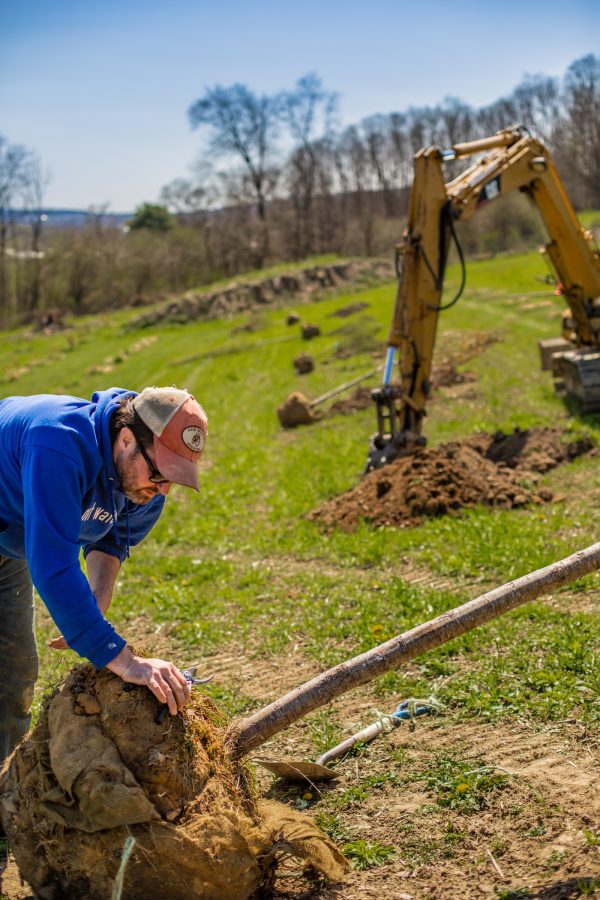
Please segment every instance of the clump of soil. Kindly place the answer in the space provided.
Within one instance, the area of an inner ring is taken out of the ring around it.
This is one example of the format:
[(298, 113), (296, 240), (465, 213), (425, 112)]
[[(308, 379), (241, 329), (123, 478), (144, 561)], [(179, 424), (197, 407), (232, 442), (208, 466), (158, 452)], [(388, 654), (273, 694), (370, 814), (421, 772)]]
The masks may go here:
[(105, 900), (111, 896), (119, 873), (123, 878), (122, 900), (163, 896), (167, 885), (168, 898), (247, 898), (272, 881), (281, 852), (301, 858), (321, 873), (338, 880), (347, 868), (343, 857), (308, 817), (274, 802), (257, 801), (246, 765), (231, 761), (222, 741), (222, 718), (212, 701), (198, 694), (182, 715), (156, 723), (157, 702), (146, 688), (130, 687), (106, 670), (97, 671), (88, 664), (73, 671), (60, 690), (47, 699), (36, 727), (7, 761), (0, 777), (2, 822), (21, 873), (39, 898), (76, 897), (80, 900)]
[(286, 428), (292, 428), (301, 425), (308, 425), (318, 420), (321, 414), (311, 408), (311, 402), (302, 392), (296, 391), (291, 393), (280, 407), (278, 407), (277, 412), (281, 425)]
[(55, 333), (63, 331), (68, 327), (64, 322), (62, 312), (54, 310), (50, 310), (45, 312), (42, 316), (38, 318), (34, 325), (34, 330), (45, 335), (51, 335)]
[(383, 468), (369, 473), (356, 487), (324, 504), (309, 514), (309, 518), (329, 527), (337, 526), (350, 531), (362, 518), (378, 525), (407, 527), (420, 524), (424, 518), (439, 516), (480, 504), (504, 508), (519, 508), (531, 503), (548, 503), (554, 498), (550, 490), (535, 487), (540, 473), (592, 450), (593, 442), (587, 438), (564, 444), (559, 429), (537, 428), (524, 431), (517, 430), (508, 436), (500, 432), (494, 435), (479, 434), (460, 442), (453, 442), (431, 449), (418, 449), (411, 455), (396, 460)]
[(321, 332), (320, 327), (313, 323), (305, 323), (301, 325), (301, 335), (304, 340), (310, 340), (315, 337), (320, 336)]
[(308, 374), (314, 370), (315, 366), (315, 362), (314, 357), (306, 353), (301, 353), (294, 358), (293, 365), (297, 373), (301, 375)]

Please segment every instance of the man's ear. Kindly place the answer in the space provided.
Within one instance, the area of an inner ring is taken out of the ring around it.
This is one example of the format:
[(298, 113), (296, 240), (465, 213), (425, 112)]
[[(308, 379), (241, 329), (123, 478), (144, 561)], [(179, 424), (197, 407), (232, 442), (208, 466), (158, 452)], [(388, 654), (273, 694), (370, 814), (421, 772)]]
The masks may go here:
[(126, 450), (130, 449), (132, 445), (135, 445), (135, 440), (134, 435), (132, 431), (129, 427), (123, 427), (119, 432), (117, 436), (117, 444), (121, 449)]

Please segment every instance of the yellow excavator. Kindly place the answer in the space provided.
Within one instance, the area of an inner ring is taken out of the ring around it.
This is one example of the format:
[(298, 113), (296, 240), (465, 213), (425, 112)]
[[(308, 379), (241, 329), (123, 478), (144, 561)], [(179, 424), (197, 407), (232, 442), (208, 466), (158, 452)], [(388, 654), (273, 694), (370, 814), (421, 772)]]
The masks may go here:
[[(600, 254), (590, 234), (579, 223), (548, 150), (518, 125), (486, 138), (442, 150), (434, 146), (417, 152), (414, 162), (414, 178), (407, 225), (396, 251), (396, 265), (399, 281), (384, 370), (383, 385), (372, 392), (377, 408), (378, 430), (371, 442), (366, 471), (380, 467), (426, 443), (421, 430), (431, 388), (430, 379), (439, 313), (456, 303), (465, 286), (465, 264), (455, 228), (456, 222), (469, 220), (479, 209), (515, 190), (525, 193), (538, 208), (550, 239), (541, 252), (545, 254), (555, 275), (557, 288), (569, 306), (563, 317), (563, 338), (540, 343), (544, 368), (551, 368), (582, 413), (600, 410)], [(455, 243), (462, 270), (462, 283), (455, 297), (443, 305), (442, 291), (450, 244)], [(443, 163), (470, 156), (479, 157), (462, 174), (447, 183), (444, 178)], [(399, 381), (393, 382), (396, 355), (399, 363)]]

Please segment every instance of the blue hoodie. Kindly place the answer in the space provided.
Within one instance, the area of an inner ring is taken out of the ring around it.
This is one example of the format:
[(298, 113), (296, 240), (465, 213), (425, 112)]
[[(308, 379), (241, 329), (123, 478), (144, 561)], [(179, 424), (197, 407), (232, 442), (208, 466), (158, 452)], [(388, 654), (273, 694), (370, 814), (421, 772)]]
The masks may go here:
[(123, 495), (113, 461), (108, 423), (121, 397), (136, 394), (119, 388), (94, 393), (91, 401), (68, 396), (38, 395), (26, 397), (11, 397), (0, 401), (0, 555), (27, 560), (33, 582), (57, 626), (71, 648), (100, 668), (112, 660), (126, 644), (102, 614), (78, 561), (81, 546), (85, 556), (92, 548), (114, 556), (121, 562), (129, 555), (129, 546), (139, 543), (156, 523), (164, 504), (164, 496), (158, 495), (145, 505), (136, 504)]

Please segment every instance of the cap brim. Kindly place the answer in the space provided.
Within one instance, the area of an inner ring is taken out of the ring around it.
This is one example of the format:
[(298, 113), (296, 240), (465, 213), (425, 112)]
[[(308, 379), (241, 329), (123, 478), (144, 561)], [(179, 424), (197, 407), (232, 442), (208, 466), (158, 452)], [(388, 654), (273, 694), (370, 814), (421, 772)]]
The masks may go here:
[(154, 448), (157, 468), (161, 474), (165, 478), (174, 483), (190, 487), (199, 492), (199, 483), (198, 462), (188, 460), (172, 451), (154, 435)]

